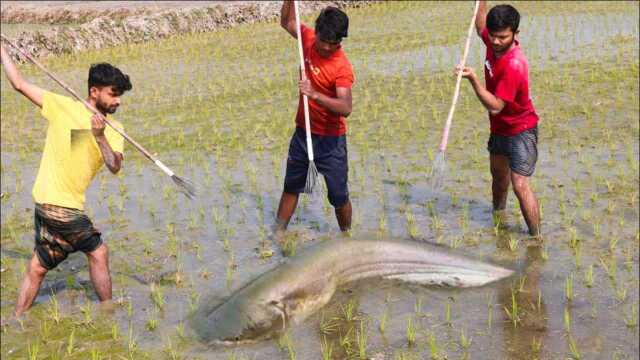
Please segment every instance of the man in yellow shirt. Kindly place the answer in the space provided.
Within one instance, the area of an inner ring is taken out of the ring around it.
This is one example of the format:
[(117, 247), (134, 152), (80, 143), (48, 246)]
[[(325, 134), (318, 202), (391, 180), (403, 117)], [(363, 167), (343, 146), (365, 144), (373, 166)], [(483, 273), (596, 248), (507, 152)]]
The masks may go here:
[[(72, 252), (81, 251), (87, 255), (89, 266), (90, 277), (100, 301), (109, 301), (113, 297), (108, 261), (108, 250), (90, 219), (84, 213), (85, 191), (103, 164), (114, 174), (119, 172), (123, 159), (123, 138), (112, 129), (105, 126), (105, 122), (78, 101), (46, 91), (24, 80), (2, 44), (1, 49), (1, 61), (8, 79), (13, 87), (41, 109), (42, 116), (49, 121), (43, 154), (32, 193), (35, 203), (35, 245), (33, 255), (22, 283), (14, 314), (18, 316), (31, 307), (46, 273), (57, 266)], [(121, 103), (120, 96), (132, 88), (129, 77), (110, 64), (102, 63), (92, 65), (89, 72), (87, 101), (105, 116), (113, 114)], [(122, 124), (110, 119), (117, 127), (122, 128)]]

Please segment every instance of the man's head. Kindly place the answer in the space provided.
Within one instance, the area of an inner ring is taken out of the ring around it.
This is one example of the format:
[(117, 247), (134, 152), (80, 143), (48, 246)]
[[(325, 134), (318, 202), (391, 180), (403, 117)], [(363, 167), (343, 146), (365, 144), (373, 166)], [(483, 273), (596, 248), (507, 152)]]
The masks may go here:
[(492, 8), (487, 15), (486, 24), (493, 50), (498, 53), (504, 52), (509, 49), (515, 40), (515, 35), (519, 32), (518, 28), (520, 19), (520, 15), (516, 9), (510, 5), (498, 5)]
[(323, 57), (328, 57), (339, 49), (342, 38), (347, 37), (348, 32), (349, 20), (347, 16), (344, 12), (337, 8), (329, 6), (322, 10), (316, 21), (315, 26), (316, 37), (315, 46), (317, 52)]
[(91, 100), (95, 101), (96, 108), (101, 112), (107, 114), (114, 114), (120, 103), (120, 97), (124, 92), (133, 89), (128, 76), (115, 67), (107, 63), (98, 63), (91, 66), (89, 71), (88, 82), (88, 86), (89, 96)]

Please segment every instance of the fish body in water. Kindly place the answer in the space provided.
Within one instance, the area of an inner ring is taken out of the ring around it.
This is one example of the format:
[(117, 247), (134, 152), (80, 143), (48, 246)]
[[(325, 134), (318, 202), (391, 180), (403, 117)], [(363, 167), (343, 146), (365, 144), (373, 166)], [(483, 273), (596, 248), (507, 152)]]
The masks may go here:
[(480, 286), (510, 276), (514, 271), (505, 268), (469, 258), (442, 246), (417, 241), (336, 239), (324, 241), (302, 251), (298, 256), (286, 259), (283, 263), (255, 279), (236, 291), (224, 301), (218, 304), (205, 303), (192, 315), (191, 324), (200, 340), (206, 343), (230, 345), (263, 340), (282, 332), (291, 324), (299, 323), (328, 303), (337, 288), (347, 283), (366, 278), (379, 277), (429, 285), (437, 285), (455, 287), (467, 287)]

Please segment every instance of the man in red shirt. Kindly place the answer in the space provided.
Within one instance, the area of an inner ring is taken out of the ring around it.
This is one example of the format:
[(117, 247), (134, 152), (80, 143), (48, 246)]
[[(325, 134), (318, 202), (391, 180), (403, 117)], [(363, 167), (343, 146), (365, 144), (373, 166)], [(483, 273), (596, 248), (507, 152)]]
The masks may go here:
[(462, 76), (468, 79), (480, 101), (489, 112), (491, 133), (488, 145), (490, 156), (490, 167), (493, 180), (492, 187), (494, 212), (498, 215), (505, 209), (509, 185), (513, 184), (514, 191), (519, 201), (521, 210), (528, 227), (531, 236), (540, 236), (540, 218), (538, 202), (530, 186), (528, 178), (534, 173), (537, 156), (538, 118), (529, 95), (528, 64), (517, 39), (520, 16), (518, 11), (510, 5), (500, 5), (493, 7), (487, 15), (486, 1), (480, 1), (478, 12), (475, 23), (477, 32), (487, 47), (485, 65), (485, 73), (486, 89), (480, 82), (472, 68), (468, 67), (461, 69), (457, 66), (456, 71), (462, 70)]
[[(297, 205), (299, 193), (304, 190), (308, 166), (309, 166), (306, 145), (305, 124), (302, 95), (308, 96), (310, 123), (314, 154), (314, 162), (319, 172), (324, 175), (327, 186), (329, 202), (334, 206), (336, 216), (340, 229), (345, 232), (349, 230), (351, 225), (352, 209), (347, 185), (348, 171), (346, 137), (346, 119), (352, 111), (352, 101), (351, 88), (354, 82), (352, 67), (340, 45), (342, 38), (347, 36), (348, 26), (348, 16), (336, 7), (326, 7), (316, 19), (315, 30), (301, 24), (300, 30), (302, 41), (306, 75), (306, 79), (299, 82), (300, 96), (296, 120), (296, 127), (290, 143), (283, 193), (279, 205), (276, 221), (276, 237), (284, 232)], [(296, 24), (293, 1), (284, 1), (281, 10), (281, 25), (292, 37), (297, 38)]]

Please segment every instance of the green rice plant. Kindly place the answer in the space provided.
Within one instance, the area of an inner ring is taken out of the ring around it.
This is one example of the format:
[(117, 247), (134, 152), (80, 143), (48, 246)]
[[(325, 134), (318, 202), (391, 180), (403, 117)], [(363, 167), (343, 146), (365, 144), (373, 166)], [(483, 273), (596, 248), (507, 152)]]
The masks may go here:
[(73, 329), (70, 334), (67, 342), (66, 353), (67, 356), (71, 356), (74, 350), (74, 337), (75, 329)]
[(407, 320), (406, 331), (407, 342), (409, 346), (413, 346), (415, 344), (416, 340), (416, 328), (413, 322), (413, 318), (409, 317)]
[(381, 315), (379, 321), (379, 325), (378, 327), (381, 334), (384, 334), (389, 314), (388, 308), (385, 308), (385, 309)]
[(627, 286), (623, 285), (624, 284), (620, 284), (616, 286), (615, 287), (615, 295), (617, 300), (622, 303), (623, 302), (626, 300), (628, 290)]
[(593, 285), (594, 280), (593, 279), (593, 264), (590, 264), (589, 267), (586, 268), (584, 274), (584, 285), (589, 288), (591, 288)]
[(508, 235), (508, 240), (507, 244), (510, 251), (512, 252), (516, 252), (518, 248), (519, 244), (519, 239), (515, 237), (511, 236), (513, 235), (511, 234)]
[(385, 215), (383, 211), (379, 217), (378, 226), (378, 231), (382, 233), (385, 233), (387, 229), (387, 220)]
[(445, 304), (445, 324), (449, 326), (452, 326), (451, 317), (451, 304), (448, 300)]
[(117, 324), (113, 324), (111, 328), (111, 339), (114, 341), (118, 341), (119, 339), (119, 328)]
[(102, 359), (102, 357), (100, 351), (94, 348), (92, 348), (90, 353), (91, 357), (91, 360), (98, 360)]
[(367, 359), (366, 353), (367, 341), (367, 335), (364, 323), (364, 321), (360, 321), (360, 328), (358, 333), (357, 331), (357, 335), (358, 355), (359, 359)]
[(571, 332), (572, 322), (572, 318), (571, 313), (568, 306), (567, 305), (564, 309), (564, 314), (563, 318), (565, 331), (569, 333)]
[(533, 335), (530, 347), (532, 353), (537, 356), (538, 355), (540, 354), (542, 347), (542, 340), (539, 338)]
[(48, 313), (50, 318), (57, 324), (59, 324), (61, 320), (61, 315), (59, 306), (56, 294), (54, 293), (53, 293), (50, 299), (50, 304), (48, 307)]
[(176, 334), (182, 339), (186, 338), (185, 337), (185, 331), (184, 322), (180, 321), (176, 326)]
[(358, 319), (357, 309), (358, 305), (357, 300), (354, 298), (350, 300), (345, 304), (340, 304), (340, 308), (342, 317), (346, 322), (350, 322), (354, 321)]
[(137, 342), (134, 333), (133, 325), (131, 324), (130, 324), (128, 332), (128, 336), (127, 347), (130, 355), (132, 355), (135, 351), (137, 347)]
[(321, 347), (322, 359), (325, 360), (329, 360), (333, 359), (333, 344), (330, 342), (328, 342), (325, 336), (322, 336), (321, 343)]
[(610, 259), (607, 263), (604, 258), (600, 257), (599, 261), (602, 267), (605, 271), (610, 279), (614, 281), (616, 280), (617, 274), (617, 263), (615, 253), (610, 255)]
[(39, 348), (39, 341), (36, 340), (35, 342), (29, 344), (28, 347), (28, 355), (30, 360), (35, 360), (38, 358)]
[(163, 350), (164, 354), (170, 359), (174, 360), (181, 359), (181, 357), (179, 354), (178, 349), (175, 348), (172, 343), (170, 338), (168, 336), (165, 341), (166, 341), (166, 344)]
[(637, 304), (633, 304), (629, 313), (625, 313), (624, 318), (625, 325), (629, 328), (635, 328), (638, 324), (638, 308)]
[(582, 265), (582, 247), (583, 246), (579, 245), (574, 249), (574, 256), (576, 269), (580, 269)]
[(132, 318), (134, 309), (133, 310), (133, 305), (132, 301), (128, 301), (127, 304), (127, 315), (130, 319)]
[(459, 343), (462, 348), (466, 350), (467, 349), (471, 346), (472, 340), (472, 338), (468, 337), (466, 333), (465, 329), (461, 329), (460, 332), (460, 338)]
[(432, 359), (440, 359), (440, 353), (434, 334), (431, 332), (429, 332), (428, 339), (429, 350), (431, 358)]
[(569, 246), (571, 249), (575, 249), (578, 245), (578, 241), (577, 230), (574, 228), (572, 227), (568, 229), (569, 233), (570, 233)]
[(572, 302), (574, 298), (573, 287), (573, 273), (571, 272), (568, 276), (565, 282), (565, 297), (568, 302)]
[(615, 236), (612, 236), (609, 241), (608, 248), (610, 253), (612, 254), (614, 253), (616, 248), (619, 241), (619, 238)]
[(153, 282), (150, 285), (150, 297), (153, 303), (159, 310), (163, 310), (165, 305), (165, 303), (162, 286)]
[(91, 326), (93, 321), (93, 314), (94, 310), (93, 308), (93, 304), (91, 301), (87, 301), (84, 306), (81, 306), (81, 312), (83, 315), (83, 324)]
[(579, 360), (582, 359), (582, 356), (573, 337), (569, 334), (568, 338), (568, 342), (571, 358), (575, 360)]
[(507, 316), (512, 323), (513, 326), (515, 329), (520, 321), (519, 313), (520, 314), (518, 303), (516, 298), (516, 294), (515, 289), (511, 288), (511, 306), (510, 310), (507, 306), (504, 306), (504, 310)]

